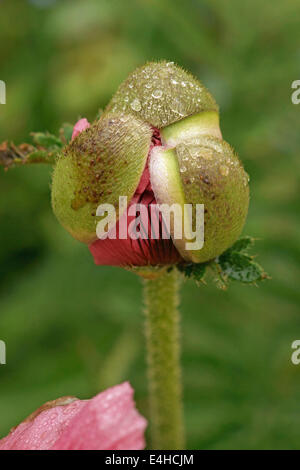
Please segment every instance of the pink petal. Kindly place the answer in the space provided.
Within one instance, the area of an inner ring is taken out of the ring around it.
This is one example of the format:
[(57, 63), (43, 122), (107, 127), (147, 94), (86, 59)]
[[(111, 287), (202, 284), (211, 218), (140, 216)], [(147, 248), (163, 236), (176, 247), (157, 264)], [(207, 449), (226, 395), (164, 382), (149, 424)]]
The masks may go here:
[(108, 389), (89, 400), (79, 400), (75, 398), (67, 397), (47, 403), (13, 430), (8, 436), (0, 440), (0, 450), (140, 450), (145, 447), (144, 432), (146, 425), (146, 421), (136, 410), (133, 399), (133, 390), (128, 382)]
[(90, 125), (86, 118), (81, 118), (74, 126), (72, 136), (72, 140), (80, 134), (81, 132), (90, 127)]
[[(122, 216), (116, 225), (116, 231), (117, 237), (113, 239), (108, 238), (104, 239), (100, 239), (92, 243), (89, 248), (94, 258), (95, 264), (100, 265), (123, 266), (131, 266), (163, 265), (174, 264), (183, 260), (175, 247), (171, 238), (162, 238), (163, 225), (161, 213), (156, 216), (159, 218), (159, 230), (155, 230), (155, 221), (151, 221), (150, 212), (150, 205), (156, 205), (155, 197), (152, 190), (148, 165), (146, 165), (138, 187), (127, 209), (127, 213)], [(134, 216), (129, 216), (128, 213), (132, 204), (140, 204), (145, 205), (148, 209), (148, 216), (145, 220), (142, 213), (142, 225), (149, 235), (147, 239), (132, 239), (130, 236), (129, 224), (134, 220)], [(127, 218), (127, 238), (123, 239), (119, 238), (119, 226)], [(153, 130), (152, 144), (149, 153), (154, 146), (161, 145), (159, 131), (156, 129)], [(154, 231), (158, 234), (157, 238), (153, 237)]]
[[(161, 214), (158, 215), (160, 223), (160, 227), (159, 231), (154, 228), (148, 210), (148, 218), (144, 220), (143, 213), (141, 218), (143, 227), (147, 227), (149, 237), (145, 239), (132, 239), (130, 236), (129, 224), (134, 220), (134, 216), (129, 216), (128, 213), (132, 204), (143, 204), (148, 207), (156, 204), (152, 191), (146, 191), (141, 195), (136, 193), (127, 210), (127, 214), (123, 215), (117, 223), (116, 228), (117, 238), (113, 239), (108, 238), (95, 241), (89, 247), (90, 251), (93, 255), (95, 264), (100, 265), (123, 266), (132, 266), (165, 265), (179, 263), (182, 259), (175, 247), (171, 238), (167, 239), (163, 239), (159, 236), (159, 232), (162, 228), (161, 218)], [(122, 239), (118, 238), (120, 224), (122, 224), (127, 215), (127, 239)], [(158, 240), (151, 236), (151, 231), (158, 233)]]

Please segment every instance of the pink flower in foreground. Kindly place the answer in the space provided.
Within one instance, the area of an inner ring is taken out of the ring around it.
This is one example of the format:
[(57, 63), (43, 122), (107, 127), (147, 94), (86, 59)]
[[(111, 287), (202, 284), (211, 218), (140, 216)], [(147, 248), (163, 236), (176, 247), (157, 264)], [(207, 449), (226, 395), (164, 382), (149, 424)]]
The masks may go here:
[(8, 436), (0, 440), (0, 450), (140, 450), (145, 447), (144, 432), (146, 425), (146, 421), (136, 410), (133, 399), (133, 390), (128, 382), (115, 386), (101, 393), (89, 400), (82, 400), (72, 397), (65, 397), (46, 403), (10, 432)]

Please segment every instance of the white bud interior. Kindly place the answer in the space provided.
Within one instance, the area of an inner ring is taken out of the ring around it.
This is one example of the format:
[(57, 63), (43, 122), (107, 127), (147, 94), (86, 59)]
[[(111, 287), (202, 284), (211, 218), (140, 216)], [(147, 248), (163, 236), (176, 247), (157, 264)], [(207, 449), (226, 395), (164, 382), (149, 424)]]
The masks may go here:
[(176, 147), (180, 143), (188, 140), (195, 139), (200, 136), (207, 135), (213, 136), (222, 139), (222, 136), (219, 125), (219, 116), (217, 112), (213, 111), (206, 111), (188, 117), (172, 124), (162, 129), (161, 132), (162, 143), (169, 147)]
[[(186, 244), (194, 238), (192, 228), (192, 220), (188, 216), (176, 218), (176, 211), (172, 211), (175, 204), (181, 206), (181, 214), (185, 214), (185, 207), (186, 202), (183, 185), (180, 176), (180, 172), (177, 158), (175, 150), (162, 147), (154, 147), (150, 155), (150, 161), (149, 165), (151, 185), (164, 220), (169, 222), (171, 236), (174, 244), (182, 257), (188, 261), (194, 261), (192, 251), (186, 250)], [(182, 232), (181, 239), (175, 235)], [(181, 227), (177, 226), (181, 223)]]

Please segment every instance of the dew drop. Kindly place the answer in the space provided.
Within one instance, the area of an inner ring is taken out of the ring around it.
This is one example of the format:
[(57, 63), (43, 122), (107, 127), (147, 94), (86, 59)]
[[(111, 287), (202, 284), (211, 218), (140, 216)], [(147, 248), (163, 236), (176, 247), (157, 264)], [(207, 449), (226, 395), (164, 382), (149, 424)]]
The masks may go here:
[(137, 112), (141, 110), (141, 104), (138, 98), (135, 98), (131, 103), (131, 105), (130, 105), (133, 110)]
[(157, 89), (153, 91), (152, 96), (153, 98), (157, 99), (161, 98), (163, 93), (162, 92), (161, 90)]
[(199, 155), (199, 148), (196, 146), (191, 146), (189, 149), (190, 154), (193, 159), (196, 159)]
[(249, 184), (250, 179), (249, 175), (246, 173), (245, 177), (244, 175), (244, 181), (243, 179), (244, 185), (245, 186), (247, 186), (248, 182)]

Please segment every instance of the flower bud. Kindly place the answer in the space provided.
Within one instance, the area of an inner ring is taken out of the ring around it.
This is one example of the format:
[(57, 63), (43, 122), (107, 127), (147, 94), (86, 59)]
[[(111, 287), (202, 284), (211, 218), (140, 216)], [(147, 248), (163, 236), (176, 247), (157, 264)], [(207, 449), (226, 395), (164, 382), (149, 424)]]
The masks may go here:
[[(147, 63), (133, 73), (120, 86), (100, 119), (89, 127), (88, 121), (81, 119), (75, 126), (72, 141), (58, 160), (53, 174), (52, 195), (53, 209), (61, 224), (77, 239), (89, 244), (96, 263), (118, 265), (126, 267), (166, 265), (186, 261), (200, 263), (213, 259), (222, 253), (236, 241), (243, 227), (248, 209), (249, 196), (248, 177), (233, 149), (223, 140), (219, 125), (218, 107), (213, 97), (200, 82), (172, 62)], [(119, 236), (119, 227), (123, 219), (127, 221), (128, 235), (132, 235), (132, 215), (130, 210), (135, 203), (146, 205), (146, 212), (140, 217), (142, 230), (151, 232), (153, 220), (149, 220), (150, 206), (159, 204), (171, 206), (176, 203), (184, 210), (184, 205), (189, 204), (192, 210), (188, 215), (181, 238), (177, 238), (174, 233), (175, 215), (171, 222), (170, 231), (171, 239), (167, 240), (162, 235), (164, 220), (159, 216), (158, 236), (154, 240), (144, 236), (128, 239)], [(115, 231), (118, 239), (97, 239), (96, 226), (99, 219), (96, 214), (98, 204), (112, 204), (116, 210)], [(199, 203), (204, 205), (204, 245), (186, 248), (198, 227), (196, 215)], [(119, 196), (127, 196), (129, 206), (119, 210)]]

